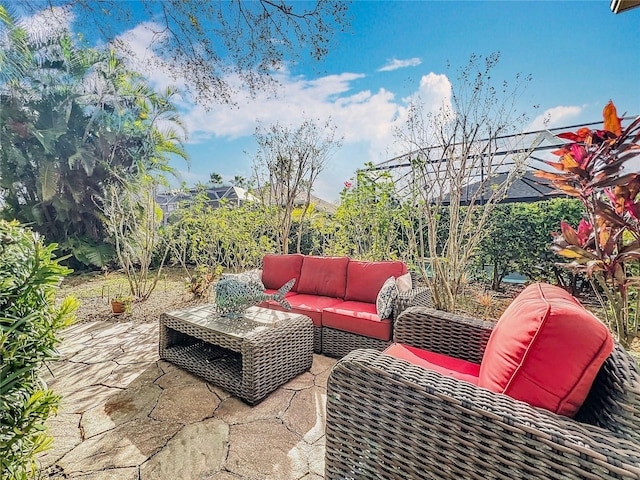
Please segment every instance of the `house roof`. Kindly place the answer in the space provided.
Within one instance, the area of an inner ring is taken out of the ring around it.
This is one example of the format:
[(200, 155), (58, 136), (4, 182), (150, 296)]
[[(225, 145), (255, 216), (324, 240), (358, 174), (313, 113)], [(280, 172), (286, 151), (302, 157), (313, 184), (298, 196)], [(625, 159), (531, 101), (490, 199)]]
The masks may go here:
[[(513, 183), (502, 202), (532, 202), (564, 195), (555, 191), (548, 181), (535, 177), (533, 170), (547, 170), (551, 168), (544, 162), (557, 159), (551, 154), (565, 145), (568, 141), (557, 136), (560, 132), (575, 131), (582, 127), (597, 128), (602, 126), (602, 121), (588, 123), (501, 136), (491, 140), (477, 140), (478, 146), (489, 145), (486, 153), (479, 153), (476, 158), (482, 158), (485, 166), (485, 178), (488, 170), (493, 170), (493, 175), (488, 184), (498, 185), (506, 179), (508, 170), (515, 164), (517, 157), (526, 158), (525, 174)], [(375, 165), (372, 170), (389, 172), (399, 194), (410, 191), (410, 187), (417, 181), (412, 169), (414, 160), (419, 159), (427, 168), (439, 169), (443, 156), (443, 146), (433, 145), (403, 154)], [(469, 184), (463, 187), (462, 202), (468, 201), (481, 184), (482, 168), (478, 168), (475, 176), (468, 179)], [(486, 168), (488, 162), (496, 162), (492, 165), (500, 165), (500, 170)], [(429, 177), (425, 176), (422, 181), (427, 182)], [(623, 120), (634, 118), (626, 116)], [(485, 149), (477, 148), (481, 152)]]
[[(311, 194), (310, 197), (310, 203), (318, 210), (330, 213), (335, 213), (337, 207), (335, 204), (325, 200), (315, 195)], [(299, 192), (295, 199), (295, 206), (303, 205), (306, 201), (306, 192)], [(261, 195), (262, 189), (256, 189), (256, 194), (259, 198)]]
[[(243, 188), (235, 186), (223, 186), (206, 187), (203, 192), (214, 202), (219, 204), (222, 200), (235, 201), (257, 201), (257, 198)], [(161, 205), (167, 205), (176, 203), (193, 198), (193, 196), (199, 192), (198, 188), (194, 187), (186, 191), (172, 191), (160, 193), (156, 196), (156, 201)]]
[[(558, 191), (552, 186), (548, 180), (536, 177), (534, 171), (527, 171), (522, 177), (515, 180), (509, 188), (504, 198), (500, 203), (529, 202), (533, 202), (550, 199), (556, 197), (567, 197), (564, 193)], [(476, 194), (482, 182), (477, 182), (463, 188), (461, 196), (461, 204), (468, 204), (471, 198)], [(502, 173), (490, 179), (485, 186), (486, 191), (490, 191), (493, 185), (499, 185), (503, 183), (507, 180), (507, 173)], [(449, 205), (448, 194), (443, 201), (443, 205)], [(478, 196), (476, 203), (480, 201)]]

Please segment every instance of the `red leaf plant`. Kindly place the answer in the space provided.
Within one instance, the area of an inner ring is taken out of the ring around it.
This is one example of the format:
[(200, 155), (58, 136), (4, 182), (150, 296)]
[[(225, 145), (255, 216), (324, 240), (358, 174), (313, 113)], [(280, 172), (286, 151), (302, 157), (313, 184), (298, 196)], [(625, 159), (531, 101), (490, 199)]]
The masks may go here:
[(538, 177), (549, 179), (556, 189), (568, 195), (579, 198), (585, 206), (585, 216), (576, 229), (562, 221), (560, 234), (555, 232), (551, 250), (571, 261), (560, 266), (584, 273), (594, 285), (594, 289), (605, 310), (607, 323), (622, 345), (628, 348), (635, 337), (640, 334), (639, 316), (640, 312), (639, 279), (637, 275), (640, 259), (640, 117), (635, 118), (627, 127), (622, 128), (622, 119), (618, 117), (614, 104), (610, 101), (603, 110), (604, 124), (602, 130), (580, 129), (576, 132), (561, 133), (557, 136), (571, 142), (553, 153), (559, 157), (559, 162), (546, 161), (556, 172), (537, 172)]

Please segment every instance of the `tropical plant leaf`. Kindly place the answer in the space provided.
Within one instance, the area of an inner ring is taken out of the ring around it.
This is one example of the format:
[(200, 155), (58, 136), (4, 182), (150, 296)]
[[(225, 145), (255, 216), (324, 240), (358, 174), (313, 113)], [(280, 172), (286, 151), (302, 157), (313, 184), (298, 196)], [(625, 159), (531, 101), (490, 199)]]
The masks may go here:
[(115, 252), (113, 246), (108, 244), (93, 242), (87, 238), (82, 238), (74, 237), (69, 239), (66, 245), (71, 251), (76, 259), (86, 265), (91, 265), (102, 268), (110, 263), (115, 258)]
[(581, 242), (577, 233), (570, 225), (563, 221), (562, 220), (561, 227), (562, 235), (566, 242), (571, 245), (578, 246), (582, 247), (582, 242)]
[(594, 188), (603, 187), (612, 187), (616, 186), (625, 185), (635, 181), (640, 183), (640, 176), (636, 173), (631, 173), (617, 177), (614, 177), (611, 175), (602, 176), (601, 178), (599, 175), (597, 182), (591, 182), (590, 186)]
[(40, 196), (43, 201), (50, 201), (56, 194), (58, 186), (59, 172), (52, 163), (46, 162), (40, 167), (39, 178), (39, 182)]
[(576, 259), (574, 260), (582, 259), (586, 261), (586, 259), (592, 260), (597, 258), (596, 256), (589, 252), (579, 247), (574, 246), (571, 245), (567, 247), (559, 249), (556, 251), (557, 254), (566, 258)]
[(612, 132), (617, 136), (620, 136), (622, 132), (621, 124), (621, 120), (622, 119), (618, 118), (616, 109), (612, 101), (609, 101), (605, 107), (603, 111), (603, 115), (604, 119), (603, 126), (604, 130)]

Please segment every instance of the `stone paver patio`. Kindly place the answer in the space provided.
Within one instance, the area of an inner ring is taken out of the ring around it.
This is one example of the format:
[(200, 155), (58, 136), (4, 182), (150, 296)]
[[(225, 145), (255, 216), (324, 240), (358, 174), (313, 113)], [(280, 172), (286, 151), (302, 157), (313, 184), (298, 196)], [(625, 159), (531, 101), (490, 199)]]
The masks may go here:
[(324, 478), (324, 427), (327, 378), (335, 360), (315, 354), (311, 370), (289, 381), (256, 406), (251, 407), (217, 387), (158, 358), (158, 324), (94, 322), (75, 325), (64, 332), (60, 360), (52, 364), (45, 376), (49, 387), (62, 396), (61, 407), (57, 416), (49, 419), (48, 424), (54, 439), (53, 448), (40, 456), (41, 467), (53, 478), (92, 480), (215, 480), (248, 479), (319, 480)]

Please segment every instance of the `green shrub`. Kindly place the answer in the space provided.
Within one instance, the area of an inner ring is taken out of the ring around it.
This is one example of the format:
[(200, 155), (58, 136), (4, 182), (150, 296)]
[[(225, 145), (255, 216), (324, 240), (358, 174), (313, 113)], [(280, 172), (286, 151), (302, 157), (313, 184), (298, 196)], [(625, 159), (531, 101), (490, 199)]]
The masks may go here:
[(502, 281), (507, 274), (514, 271), (524, 275), (531, 280), (553, 282), (565, 284), (572, 280), (560, 276), (561, 272), (556, 267), (559, 258), (549, 249), (553, 233), (562, 220), (576, 226), (583, 214), (583, 209), (578, 199), (556, 198), (550, 200), (531, 203), (514, 203), (497, 205), (492, 213), (487, 226), (488, 234), (480, 243), (476, 252), (474, 268), (484, 274), (484, 266), (489, 264), (492, 268), (491, 289), (499, 290)]
[(275, 249), (275, 236), (271, 234), (268, 216), (275, 207), (269, 210), (248, 202), (239, 206), (224, 201), (219, 208), (212, 207), (206, 194), (202, 193), (183, 205), (173, 214), (167, 227), (163, 229), (163, 235), (170, 248), (170, 261), (185, 268), (190, 284), (198, 274), (191, 267), (199, 268), (205, 272), (214, 273), (222, 267), (224, 271), (238, 272), (259, 266), (265, 253), (273, 253)]
[(58, 264), (59, 259), (54, 259), (55, 244), (45, 246), (41, 237), (15, 222), (0, 221), (0, 465), (0, 478), (4, 480), (25, 479), (33, 477), (36, 471), (35, 455), (50, 446), (51, 438), (47, 435), (44, 423), (49, 415), (56, 412), (59, 397), (49, 390), (38, 376), (45, 362), (56, 357), (55, 347), (60, 342), (57, 333), (72, 322), (77, 300), (70, 298), (65, 299), (58, 307), (55, 303), (55, 292), (61, 280), (70, 270)]
[[(389, 172), (370, 171), (358, 171), (356, 185), (346, 182), (341, 194), (340, 204), (330, 222), (324, 227), (326, 242), (324, 254), (340, 256), (346, 255), (356, 259), (369, 260), (387, 260), (406, 257), (407, 244), (402, 234), (403, 226), (406, 226), (407, 212), (403, 210)], [(367, 164), (367, 168), (373, 168), (373, 164)]]

